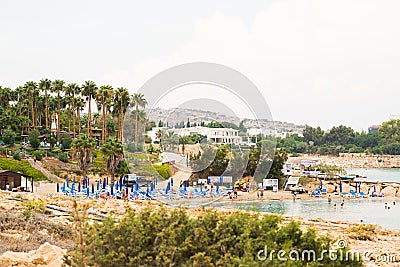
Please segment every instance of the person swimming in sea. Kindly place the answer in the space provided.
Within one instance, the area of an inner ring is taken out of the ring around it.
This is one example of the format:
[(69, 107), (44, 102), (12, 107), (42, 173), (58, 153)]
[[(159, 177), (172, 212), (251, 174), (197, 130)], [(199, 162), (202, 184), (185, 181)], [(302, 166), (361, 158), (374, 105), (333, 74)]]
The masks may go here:
[(332, 200), (331, 195), (328, 195), (328, 203), (331, 203)]

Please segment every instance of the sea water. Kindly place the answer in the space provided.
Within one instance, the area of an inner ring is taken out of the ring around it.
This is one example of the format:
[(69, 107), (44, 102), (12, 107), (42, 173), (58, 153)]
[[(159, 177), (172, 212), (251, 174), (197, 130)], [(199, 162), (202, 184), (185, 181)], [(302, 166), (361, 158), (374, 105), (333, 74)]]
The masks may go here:
[(353, 169), (346, 169), (347, 174), (357, 174), (362, 175), (367, 177), (367, 181), (374, 182), (399, 182), (400, 184), (400, 169), (398, 168), (357, 168)]
[[(400, 201), (397, 201), (395, 205), (393, 203), (394, 199), (384, 198), (370, 198), (366, 199), (346, 199), (342, 208), (340, 205), (341, 199), (333, 199), (331, 203), (328, 203), (327, 199), (309, 200), (288, 200), (278, 201), (280, 200), (248, 201), (244, 202), (240, 201), (231, 202), (227, 201), (211, 204), (215, 207), (232, 207), (244, 210), (254, 210), (262, 212), (267, 212), (301, 217), (305, 219), (316, 218), (320, 218), (332, 221), (341, 221), (360, 222), (362, 219), (364, 223), (380, 225), (385, 228), (400, 230)], [(391, 209), (385, 209), (385, 202), (389, 208)], [(333, 206), (336, 202), (336, 207)]]

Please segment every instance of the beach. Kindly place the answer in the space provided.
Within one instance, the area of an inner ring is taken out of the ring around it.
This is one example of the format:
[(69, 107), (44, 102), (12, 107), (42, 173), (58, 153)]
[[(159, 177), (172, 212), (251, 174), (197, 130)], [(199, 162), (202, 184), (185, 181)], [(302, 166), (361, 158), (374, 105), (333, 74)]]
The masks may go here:
[[(362, 225), (362, 222), (352, 222), (341, 220), (331, 221), (316, 217), (317, 218), (303, 219), (298, 216), (290, 216), (282, 215), (284, 225), (293, 220), (298, 221), (303, 230), (311, 227), (317, 230), (318, 235), (327, 235), (336, 240), (343, 240), (352, 248), (375, 256), (384, 254), (389, 255), (395, 255), (400, 262), (400, 248), (397, 246), (400, 242), (400, 230), (395, 230), (387, 229), (377, 226), (374, 228), (375, 234), (371, 236), (372, 240), (358, 240), (351, 238), (351, 234), (348, 229)], [(54, 194), (52, 197), (47, 194), (35, 193), (13, 193), (1, 191), (0, 194), (0, 211), (5, 213), (5, 211), (18, 213), (24, 210), (24, 201), (42, 201), (51, 207), (57, 207), (59, 210), (50, 209), (51, 214), (48, 218), (58, 224), (71, 225), (71, 221), (66, 214), (72, 214), (73, 210), (73, 201), (68, 197), (61, 194)], [(88, 205), (88, 217), (94, 220), (102, 220), (106, 216), (110, 216), (116, 219), (120, 218), (125, 215), (128, 209), (139, 211), (147, 207), (154, 209), (159, 209), (163, 207), (170, 209), (174, 208), (164, 205), (157, 201), (127, 201), (112, 199), (76, 199), (79, 206)], [(5, 266), (3, 263), (15, 262), (16, 259), (22, 264), (14, 266), (21, 266), (30, 258), (21, 252), (8, 253), (3, 250), (0, 259), (0, 265)], [(214, 209), (223, 214), (231, 214), (239, 210), (227, 205), (216, 208), (214, 207), (203, 207), (184, 209), (192, 216), (197, 216), (206, 210), (210, 209)], [(17, 243), (19, 239), (25, 240), (29, 234), (22, 229), (18, 231), (8, 231), (0, 233), (2, 239), (12, 240)], [(266, 192), (264, 202), (275, 200), (290, 201), (291, 197), (291, 193), (281, 192), (277, 193), (271, 192)], [(54, 244), (46, 245), (52, 251), (52, 255), (59, 258), (54, 260), (54, 266), (59, 266), (60, 258), (71, 243), (65, 247), (60, 247), (54, 248)], [(239, 198), (236, 202), (257, 201), (258, 203), (256, 192), (250, 193), (239, 193)], [(365, 266), (400, 266), (399, 262), (391, 262), (387, 263), (372, 261), (368, 261)], [(327, 202), (326, 198), (322, 198), (309, 200), (307, 194), (302, 194), (297, 196), (296, 201), (312, 201), (318, 203)], [(267, 212), (258, 212), (262, 216), (272, 214)], [(40, 258), (38, 254), (41, 250), (30, 253)], [(230, 202), (228, 197), (221, 200)], [(242, 211), (245, 212), (255, 212), (257, 211)], [(18, 198), (23, 201), (17, 201)], [(13, 254), (13, 258), (9, 257)]]

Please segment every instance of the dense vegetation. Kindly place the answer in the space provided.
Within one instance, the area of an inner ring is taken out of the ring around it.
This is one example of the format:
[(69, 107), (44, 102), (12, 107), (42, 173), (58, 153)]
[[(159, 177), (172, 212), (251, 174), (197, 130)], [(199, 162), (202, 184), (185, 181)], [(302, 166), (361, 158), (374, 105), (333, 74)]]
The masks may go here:
[[(270, 215), (262, 216), (241, 212), (236, 212), (230, 215), (223, 215), (214, 211), (201, 212), (197, 217), (189, 216), (186, 211), (180, 209), (155, 211), (149, 207), (139, 213), (131, 211), (118, 223), (109, 218), (102, 222), (93, 224), (83, 223), (81, 216), (79, 221), (77, 245), (67, 258), (66, 262), (75, 266), (194, 266), (202, 267), (215, 266), (361, 266), (361, 262), (357, 261), (346, 262), (340, 259), (330, 260), (329, 253), (322, 254), (321, 252), (330, 248), (334, 241), (325, 236), (317, 238), (315, 230), (302, 231), (296, 221), (283, 226), (281, 217)], [(323, 255), (323, 259), (319, 261), (309, 261), (307, 257), (298, 261), (290, 260), (288, 254), (292, 249), (297, 251), (301, 254), (305, 250), (314, 250), (318, 256)], [(273, 250), (278, 251), (282, 249), (286, 251), (287, 261), (278, 260), (276, 252), (271, 260), (268, 253), (265, 260), (257, 258), (258, 252), (266, 247), (269, 253)]]
[(8, 170), (21, 173), (25, 175), (27, 175), (33, 177), (35, 181), (45, 180), (48, 178), (41, 173), (41, 172), (30, 166), (30, 164), (25, 160), (20, 161), (13, 159), (0, 158), (0, 169), (4, 170)]
[(340, 153), (364, 153), (383, 154), (400, 155), (400, 120), (393, 119), (383, 123), (379, 130), (368, 133), (364, 132), (357, 132), (349, 127), (341, 125), (336, 127), (332, 127), (329, 131), (324, 131), (319, 127), (306, 126), (303, 132), (303, 138), (296, 134), (291, 135), (284, 138), (278, 138), (277, 142), (277, 146), (282, 148), (289, 153), (312, 153), (337, 155)]
[(285, 151), (281, 149), (275, 150), (271, 141), (267, 140), (264, 140), (257, 143), (255, 147), (243, 149), (245, 148), (232, 147), (229, 145), (222, 145), (217, 147), (213, 146), (203, 145), (202, 148), (203, 152), (201, 153), (190, 155), (190, 164), (194, 172), (192, 175), (193, 178), (202, 178), (210, 176), (232, 175), (235, 181), (243, 176), (250, 176), (254, 177), (259, 181), (264, 178), (273, 179), (271, 178), (279, 179), (279, 184), (282, 185), (285, 177), (282, 172), (283, 166), (287, 159), (287, 155)]

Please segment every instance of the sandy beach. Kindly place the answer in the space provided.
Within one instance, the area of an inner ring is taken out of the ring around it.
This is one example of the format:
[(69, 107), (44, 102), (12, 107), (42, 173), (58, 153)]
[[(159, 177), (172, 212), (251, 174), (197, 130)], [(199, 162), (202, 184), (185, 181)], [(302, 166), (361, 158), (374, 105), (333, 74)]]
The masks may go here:
[[(317, 229), (319, 235), (327, 235), (336, 240), (345, 240), (350, 247), (359, 251), (371, 253), (371, 255), (380, 255), (384, 253), (388, 255), (396, 255), (396, 259), (400, 261), (400, 249), (398, 245), (400, 242), (400, 231), (385, 229), (376, 225), (376, 234), (372, 240), (363, 241), (351, 238), (348, 229), (352, 227), (358, 227), (360, 223), (349, 222), (345, 221), (332, 221), (316, 218), (305, 220), (299, 217), (283, 216), (285, 224), (293, 220), (298, 221), (304, 230), (310, 227)], [(1, 191), (0, 194), (0, 211), (10, 211), (18, 213), (24, 211), (24, 206), (23, 202), (14, 199), (21, 199), (25, 201), (40, 200), (49, 205), (60, 208), (65, 212), (51, 210), (50, 220), (62, 225), (72, 225), (69, 216), (61, 216), (72, 212), (72, 201), (69, 197), (59, 194), (51, 196), (47, 194), (35, 193), (13, 193)], [(149, 206), (153, 209), (160, 209), (161, 207), (172, 208), (155, 201), (127, 201), (111, 199), (106, 200), (102, 199), (77, 199), (78, 205), (82, 205), (87, 204), (89, 208), (89, 217), (96, 220), (101, 219), (105, 216), (110, 216), (117, 219), (122, 217), (126, 213), (127, 209), (133, 209), (139, 211)], [(20, 239), (24, 239), (31, 234), (22, 229), (19, 231), (10, 231), (0, 233), (1, 238), (7, 237), (8, 240), (13, 239), (16, 243)], [(286, 192), (267, 192), (264, 199), (282, 199), (286, 200), (292, 198), (291, 194)], [(365, 266), (400, 266), (400, 262), (386, 262), (368, 261)], [(239, 193), (239, 201), (252, 200), (257, 200), (257, 195), (255, 191), (251, 193)], [(192, 216), (196, 216), (210, 208), (199, 207), (199, 208), (186, 209)], [(236, 212), (236, 209), (228, 207), (221, 207), (216, 210), (226, 215)], [(3, 250), (3, 254), (0, 258), (0, 263), (8, 263), (13, 260), (9, 258), (9, 254)], [(26, 258), (21, 251), (12, 254), (15, 259), (19, 259), (20, 263), (23, 262), (22, 258)], [(61, 257), (68, 245), (59, 249), (52, 247), (52, 251), (57, 250), (59, 254), (53, 257)], [(306, 194), (296, 196), (299, 201), (310, 198)], [(53, 261), (57, 263), (51, 266), (60, 266), (60, 259)], [(326, 201), (326, 199), (320, 198), (313, 201)], [(261, 212), (261, 216), (269, 214)], [(15, 266), (25, 266), (16, 264)], [(40, 253), (36, 251), (31, 253)]]

